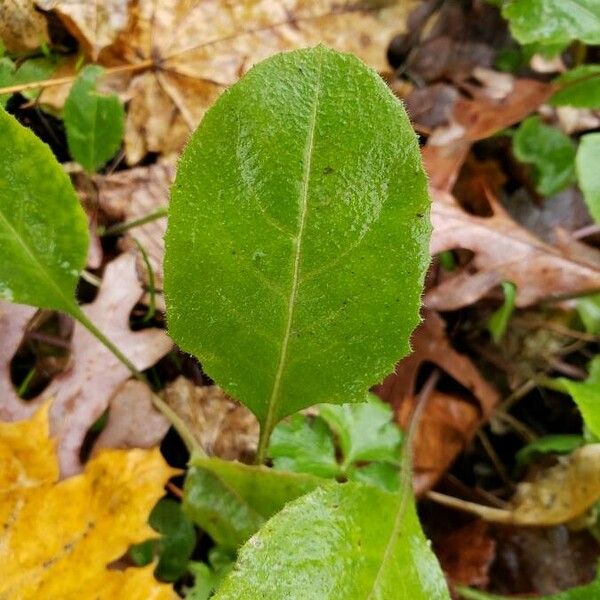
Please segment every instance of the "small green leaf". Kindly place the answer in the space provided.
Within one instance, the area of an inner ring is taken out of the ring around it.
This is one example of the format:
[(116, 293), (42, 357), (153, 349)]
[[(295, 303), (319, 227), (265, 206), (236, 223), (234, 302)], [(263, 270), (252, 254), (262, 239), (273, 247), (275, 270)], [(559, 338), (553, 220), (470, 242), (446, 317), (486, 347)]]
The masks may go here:
[(159, 560), (156, 570), (156, 576), (160, 579), (166, 581), (175, 581), (186, 571), (188, 562), (196, 545), (196, 536), (194, 527), (183, 511), (180, 503), (168, 498), (160, 500), (150, 514), (149, 521), (151, 527), (161, 534), (157, 547), (157, 552)]
[(96, 87), (98, 78), (102, 75), (104, 69), (95, 65), (85, 66), (72, 87), (64, 107), (64, 119), (69, 150), (74, 159), (89, 172), (95, 171), (115, 155), (119, 148), (123, 139), (125, 114), (119, 98), (114, 94), (105, 95), (99, 92)]
[(188, 600), (208, 600), (223, 580), (231, 570), (235, 561), (235, 557), (231, 551), (217, 546), (211, 549), (208, 556), (208, 564), (195, 562), (189, 564), (189, 568), (194, 576), (194, 587), (188, 590), (184, 597)]
[(513, 151), (516, 158), (521, 161), (533, 165), (537, 189), (540, 194), (547, 196), (557, 193), (573, 182), (575, 178), (574, 162), (575, 158), (575, 146), (570, 138), (556, 128), (543, 124), (539, 116), (528, 117), (523, 121), (513, 136)]
[(588, 296), (582, 297), (577, 300), (576, 309), (587, 333), (600, 334), (600, 293)]
[(236, 549), (260, 528), (265, 520), (281, 509), (286, 503), (322, 485), (330, 485), (330, 481), (306, 474), (292, 473), (212, 458), (195, 458), (186, 478), (184, 493), (183, 508), (190, 519), (210, 535), (216, 543), (227, 548)]
[(218, 590), (214, 600), (254, 600), (261, 598), (272, 600), (372, 600), (377, 599), (446, 600), (450, 598), (441, 570), (420, 527), (412, 499), (402, 502), (399, 496), (384, 492), (374, 487), (351, 483), (319, 489), (289, 504), (242, 547), (235, 567)]
[(47, 146), (30, 131), (22, 126), (0, 107), (0, 256), (0, 297), (13, 301), (45, 308), (65, 311), (75, 315), (79, 310), (74, 299), (75, 288), (86, 259), (88, 244), (87, 220), (69, 179)]
[(521, 43), (542, 42), (546, 44), (568, 43), (574, 40), (580, 40), (588, 44), (600, 44), (600, 3), (596, 0), (507, 0), (502, 9), (502, 15), (509, 20), (512, 34)]
[(320, 405), (320, 416), (327, 422), (338, 438), (344, 461), (343, 468), (360, 461), (388, 461), (399, 465), (400, 458), (400, 446), (402, 438), (401, 432), (393, 422), (393, 414), (390, 406), (372, 394), (368, 394), (368, 402), (352, 405), (346, 404), (341, 406), (325, 405)]
[(397, 492), (400, 487), (400, 470), (398, 466), (387, 462), (372, 462), (364, 466), (351, 466), (348, 471), (348, 479), (369, 485), (373, 485), (383, 490), (390, 492)]
[[(42, 57), (29, 59), (25, 61), (17, 68), (16, 64), (8, 57), (0, 57), (0, 87), (5, 87), (15, 85), (24, 84), (49, 78), (57, 67), (57, 61), (53, 58)], [(25, 90), (21, 92), (24, 97), (30, 99), (36, 99), (42, 91), (39, 89)], [(0, 96), (0, 106), (5, 107), (12, 94), (4, 94)]]
[(502, 285), (504, 300), (503, 304), (489, 317), (488, 324), (488, 329), (495, 343), (498, 344), (502, 339), (506, 331), (510, 318), (514, 312), (517, 287), (511, 282), (504, 281)]
[(582, 65), (563, 74), (553, 82), (561, 87), (550, 99), (550, 104), (557, 106), (571, 106), (579, 108), (600, 108), (600, 65)]
[(341, 472), (335, 456), (335, 449), (330, 429), (326, 423), (318, 417), (311, 421), (300, 414), (295, 414), (286, 422), (282, 422), (275, 428), (270, 440), (269, 449), (269, 456), (273, 458), (273, 465), (275, 469), (307, 473), (326, 478), (335, 478)]
[(528, 444), (517, 452), (515, 459), (518, 467), (523, 467), (529, 463), (538, 456), (550, 453), (557, 454), (567, 454), (571, 452), (584, 444), (584, 439), (581, 435), (561, 434), (544, 436)]
[(378, 75), (355, 58), (321, 47), (277, 55), (256, 66), (218, 100), (191, 138), (180, 162), (169, 209), (169, 225), (166, 238), (165, 283), (170, 334), (180, 347), (198, 357), (209, 375), (256, 414), (262, 426), (259, 458), (263, 458), (271, 430), (280, 419), (314, 403), (362, 402), (366, 389), (392, 371), (397, 360), (409, 352), (409, 337), (417, 323), (424, 274), (429, 261), (429, 200), (416, 137), (403, 108)]
[[(600, 596), (600, 570), (596, 576), (595, 580), (587, 585), (581, 586), (555, 594), (547, 596), (535, 596), (536, 600), (594, 600)], [(467, 600), (514, 600), (514, 596), (509, 597), (505, 596), (490, 594), (460, 586), (456, 588), (460, 594), (460, 598)]]
[(591, 215), (596, 222), (600, 223), (600, 171), (599, 167), (600, 155), (600, 133), (591, 133), (582, 136), (576, 158), (576, 165), (578, 181), (584, 197), (585, 202)]
[(565, 378), (559, 378), (555, 380), (560, 383), (568, 394), (572, 396), (580, 411), (586, 426), (596, 438), (600, 438), (600, 356), (596, 356), (589, 364), (589, 373), (588, 378), (584, 381), (580, 382)]
[[(10, 58), (6, 57), (0, 56), (0, 87), (5, 87), (13, 85), (16, 70), (16, 66)], [(6, 104), (10, 98), (12, 94), (2, 94), (0, 97), (0, 107), (5, 108)]]

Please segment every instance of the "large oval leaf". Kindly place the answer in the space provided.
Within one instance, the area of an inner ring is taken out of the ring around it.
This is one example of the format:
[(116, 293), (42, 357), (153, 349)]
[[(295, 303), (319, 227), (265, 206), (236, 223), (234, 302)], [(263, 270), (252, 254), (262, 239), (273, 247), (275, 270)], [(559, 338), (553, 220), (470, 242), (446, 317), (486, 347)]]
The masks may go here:
[(289, 504), (266, 524), (240, 551), (238, 562), (216, 595), (214, 600), (254, 600), (261, 598), (272, 600), (449, 600), (449, 594), (439, 566), (420, 527), (412, 500), (403, 505), (399, 497), (372, 487), (350, 483), (321, 488)]
[(276, 56), (258, 65), (218, 100), (195, 133), (182, 157), (172, 195), (166, 244), (165, 278), (170, 334), (181, 347), (199, 357), (210, 376), (255, 413), (268, 433), (279, 419), (313, 403), (363, 401), (367, 388), (390, 372), (395, 362), (409, 351), (408, 338), (417, 321), (423, 279), (428, 260), (428, 200), (417, 140), (404, 110), (379, 77), (356, 58), (321, 47)]
[(0, 257), (0, 297), (16, 302), (74, 313), (78, 310), (73, 296), (80, 272), (84, 265), (88, 244), (87, 220), (68, 177), (56, 160), (50, 149), (29, 130), (20, 125), (13, 117), (0, 108)]

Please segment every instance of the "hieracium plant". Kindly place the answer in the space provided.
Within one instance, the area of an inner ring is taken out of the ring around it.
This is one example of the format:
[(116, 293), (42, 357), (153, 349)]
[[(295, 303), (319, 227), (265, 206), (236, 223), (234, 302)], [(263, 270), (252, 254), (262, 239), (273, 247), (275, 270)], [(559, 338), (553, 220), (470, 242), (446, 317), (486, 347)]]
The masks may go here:
[[(237, 562), (218, 585), (215, 599), (322, 600), (449, 599), (442, 574), (419, 525), (410, 488), (410, 468), (404, 467), (398, 493), (366, 483), (346, 482), (264, 467), (272, 431), (283, 418), (311, 405), (364, 403), (369, 388), (391, 372), (397, 360), (409, 353), (409, 337), (417, 323), (424, 276), (429, 260), (429, 200), (417, 140), (402, 106), (379, 77), (356, 58), (321, 47), (274, 56), (255, 67), (219, 99), (192, 136), (181, 159), (171, 197), (165, 259), (165, 288), (169, 334), (180, 347), (198, 358), (207, 374), (257, 416), (261, 427), (256, 467), (207, 457), (197, 448), (192, 455), (185, 485), (183, 507), (188, 516), (213, 538), (217, 548), (237, 555)], [(84, 324), (143, 380), (142, 376), (81, 311), (73, 294), (87, 251), (87, 222), (69, 181), (46, 146), (5, 112), (0, 115), (0, 295), (13, 301), (65, 311)], [(184, 426), (168, 413), (188, 442)]]

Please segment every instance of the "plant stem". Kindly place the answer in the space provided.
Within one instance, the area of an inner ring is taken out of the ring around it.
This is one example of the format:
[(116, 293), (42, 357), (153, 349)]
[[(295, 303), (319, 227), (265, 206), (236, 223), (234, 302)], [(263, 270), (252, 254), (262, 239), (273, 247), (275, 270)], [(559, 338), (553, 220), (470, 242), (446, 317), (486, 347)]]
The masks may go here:
[(267, 457), (268, 444), (273, 428), (269, 428), (261, 425), (260, 429), (260, 433), (259, 440), (255, 462), (255, 464), (260, 465), (264, 464)]
[(69, 313), (75, 318), (127, 368), (136, 379), (148, 386), (151, 391), (152, 401), (157, 410), (159, 410), (172, 425), (180, 436), (190, 453), (205, 456), (204, 452), (185, 423), (171, 408), (168, 404), (153, 391), (148, 380), (108, 337), (105, 336), (87, 316), (79, 306), (75, 305)]
[(167, 216), (168, 212), (168, 207), (163, 207), (140, 218), (120, 223), (108, 228), (100, 233), (100, 237), (104, 237), (122, 234), (123, 233), (131, 229), (154, 221)]

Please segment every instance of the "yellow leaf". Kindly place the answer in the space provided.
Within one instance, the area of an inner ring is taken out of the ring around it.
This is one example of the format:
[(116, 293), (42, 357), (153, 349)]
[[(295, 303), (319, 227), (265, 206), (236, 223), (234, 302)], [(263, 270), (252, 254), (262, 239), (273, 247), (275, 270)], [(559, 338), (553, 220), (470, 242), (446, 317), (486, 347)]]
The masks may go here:
[(45, 405), (28, 421), (0, 424), (0, 562), (2, 574), (0, 578), (0, 600), (56, 599), (133, 600), (165, 600), (177, 597), (171, 587), (157, 582), (153, 576), (153, 565), (144, 568), (108, 569), (108, 565), (121, 557), (131, 545), (156, 535), (147, 523), (148, 513), (163, 494), (164, 483), (176, 472), (165, 463), (158, 450), (105, 450), (87, 464), (83, 474), (58, 482), (58, 464), (53, 441), (49, 438), (48, 415), (49, 405)]

